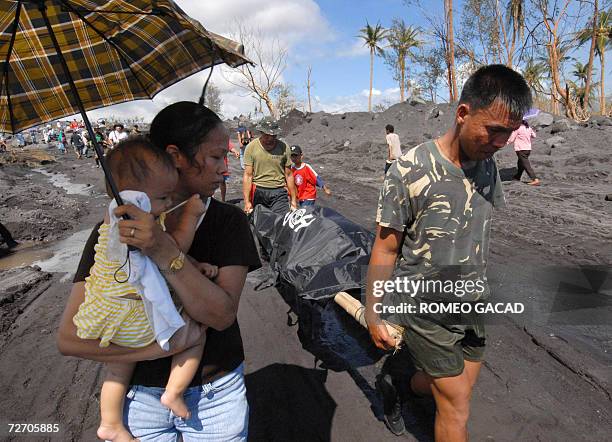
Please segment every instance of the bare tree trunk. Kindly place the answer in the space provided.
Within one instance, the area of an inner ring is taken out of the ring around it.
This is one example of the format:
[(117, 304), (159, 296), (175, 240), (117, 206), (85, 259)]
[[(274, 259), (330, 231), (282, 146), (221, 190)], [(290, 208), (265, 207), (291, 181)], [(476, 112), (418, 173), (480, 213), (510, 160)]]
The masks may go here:
[(370, 74), (370, 88), (369, 93), (368, 108), (368, 112), (371, 112), (372, 106), (372, 101), (373, 81), (373, 72), (374, 54), (374, 50), (372, 47), (370, 50), (371, 57)]
[[(546, 45), (552, 82), (554, 87), (553, 93), (556, 91), (564, 102), (566, 114), (569, 118), (576, 120), (577, 118), (573, 102), (568, 89), (567, 84), (565, 88), (561, 86), (560, 77), (559, 73), (560, 69), (558, 56), (559, 52), (558, 48), (559, 40), (558, 33), (559, 25), (571, 0), (566, 0), (562, 8), (556, 21), (548, 14), (546, 1), (540, 0), (539, 4), (543, 19), (544, 24), (548, 32), (549, 41)], [(553, 27), (550, 25), (552, 20)]]
[(273, 119), (277, 119), (278, 117), (277, 111), (275, 107), (274, 103), (271, 97), (266, 93), (262, 93), (261, 98), (265, 103), (267, 107), (269, 112)]
[(445, 0), (447, 20), (447, 26), (448, 32), (447, 37), (448, 41), (448, 45), (449, 71), (449, 82), (450, 94), (449, 94), (451, 102), (457, 101), (457, 87), (455, 66), (454, 53), (454, 46), (453, 23), (453, 9), (452, 0)]
[(589, 106), (590, 100), (590, 91), (592, 76), (592, 71), (594, 59), (596, 43), (597, 36), (598, 8), (598, 0), (594, 0), (593, 27), (593, 32), (591, 41), (591, 45), (589, 55), (589, 59), (587, 67), (587, 75), (584, 92), (584, 99), (583, 110), (587, 110)]
[(605, 52), (601, 52), (600, 55), (601, 77), (600, 82), (600, 111), (601, 115), (606, 115), (606, 100), (604, 83), (605, 75)]
[(503, 43), (506, 53), (506, 63), (505, 63), (507, 67), (512, 68), (512, 57), (510, 45), (505, 29), (503, 20), (503, 16), (500, 10), (499, 5), (499, 0), (496, 0), (495, 10), (496, 14), (496, 24), (499, 29), (498, 36), (500, 31), (504, 40), (497, 39), (502, 42), (499, 44), (499, 49), (501, 54), (501, 43)]
[(311, 98), (311, 80), (312, 66), (308, 66), (307, 75), (307, 85), (308, 101), (308, 105), (309, 113), (312, 113)]
[(400, 75), (400, 102), (404, 102), (405, 96), (404, 94), (405, 90), (405, 58), (402, 57), (399, 61), (400, 69), (401, 70)]

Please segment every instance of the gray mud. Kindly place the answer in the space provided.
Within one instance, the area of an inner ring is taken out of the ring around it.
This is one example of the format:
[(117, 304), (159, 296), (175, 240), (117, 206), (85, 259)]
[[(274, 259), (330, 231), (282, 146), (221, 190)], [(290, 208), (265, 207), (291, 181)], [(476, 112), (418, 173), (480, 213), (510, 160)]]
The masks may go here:
[[(0, 161), (0, 219), (23, 245), (10, 255), (0, 247), (0, 264), (23, 257), (25, 267), (0, 270), (0, 422), (0, 439), (6, 438), (5, 422), (43, 422), (60, 424), (60, 433), (44, 440), (94, 441), (98, 415), (97, 393), (101, 382), (101, 364), (60, 356), (55, 346), (55, 332), (71, 285), (67, 277), (74, 271), (75, 253), (67, 253), (64, 267), (53, 246), (72, 236), (83, 242), (87, 232), (101, 218), (106, 205), (101, 170), (94, 168), (93, 159), (77, 161), (69, 153), (55, 161)], [(556, 325), (507, 317), (488, 327), (488, 357), (474, 392), (470, 432), (473, 440), (510, 441), (606, 441), (612, 433), (611, 369), (612, 365), (612, 308), (609, 303), (585, 314), (608, 321), (593, 323), (575, 315)], [(490, 275), (493, 285), (541, 307), (549, 301), (545, 292), (535, 291), (534, 269), (546, 264), (575, 265), (611, 264), (612, 256), (612, 202), (604, 199), (612, 193), (610, 160), (612, 127), (593, 123), (557, 134), (565, 140), (551, 149), (545, 141), (551, 137), (550, 128), (539, 129), (531, 160), (543, 183), (538, 189), (520, 183), (504, 182), (508, 208), (495, 214), (490, 251)], [(396, 440), (381, 423), (381, 404), (374, 390), (374, 378), (381, 364), (349, 372), (330, 372), (315, 366), (313, 356), (301, 348), (294, 329), (286, 326), (286, 305), (274, 289), (256, 293), (247, 283), (239, 314), (245, 346), (247, 381), (251, 411), (251, 440)], [(302, 145), (306, 158), (332, 188), (333, 196), (320, 195), (320, 203), (331, 207), (365, 227), (373, 229), (378, 189), (381, 184), (385, 152), (384, 125), (393, 123), (405, 149), (444, 132), (452, 113), (449, 106), (399, 104), (380, 114), (355, 113), (334, 115), (320, 113), (306, 116), (295, 113), (283, 122), (285, 141)], [(399, 440), (431, 440), (432, 407), (411, 404), (404, 411), (409, 433)], [(61, 173), (91, 195), (69, 194), (62, 188), (53, 186), (46, 175), (31, 171), (42, 167), (48, 174)], [(228, 184), (228, 199), (241, 199), (239, 164), (230, 158), (232, 177)], [(506, 174), (516, 163), (514, 152), (509, 147), (497, 155), (499, 168)], [(59, 263), (45, 271), (26, 263), (47, 262), (52, 255)], [(13, 440), (32, 440), (24, 435)], [(73, 241), (67, 249), (79, 248)]]

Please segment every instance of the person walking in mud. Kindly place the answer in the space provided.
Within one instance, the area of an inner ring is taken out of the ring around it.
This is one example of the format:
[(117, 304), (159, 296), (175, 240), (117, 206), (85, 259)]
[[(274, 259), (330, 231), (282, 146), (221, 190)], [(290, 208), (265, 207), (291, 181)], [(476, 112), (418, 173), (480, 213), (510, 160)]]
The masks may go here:
[(291, 145), (291, 159), (293, 163), (291, 169), (294, 176), (294, 181), (297, 189), (298, 201), (300, 207), (315, 205), (317, 194), (317, 187), (322, 188), (327, 195), (331, 195), (331, 191), (328, 186), (324, 183), (322, 179), (308, 163), (303, 162), (303, 153), (301, 147), (297, 145)]
[(520, 127), (515, 131), (512, 134), (508, 140), (508, 144), (514, 143), (514, 147), (517, 157), (517, 173), (513, 176), (513, 180), (521, 181), (522, 174), (526, 171), (531, 180), (527, 184), (535, 186), (540, 185), (540, 181), (533, 170), (530, 163), (529, 158), (532, 148), (531, 139), (536, 137), (535, 131), (530, 127), (528, 122), (524, 119)]
[[(411, 305), (420, 314), (391, 314), (389, 320), (405, 327), (404, 343), (416, 371), (405, 365), (401, 367), (407, 378), (408, 397), (432, 395), (436, 405), (435, 441), (464, 442), (468, 439), (467, 424), (470, 412), (470, 398), (483, 361), (486, 341), (483, 320), (477, 313), (458, 322), (455, 316), (443, 317), (422, 311), (424, 307), (453, 303), (469, 303), (488, 300), (489, 290), (485, 276), (492, 210), (505, 206), (501, 180), (492, 155), (505, 146), (510, 136), (521, 124), (522, 116), (531, 106), (530, 89), (521, 75), (501, 64), (479, 68), (465, 83), (454, 117), (454, 125), (441, 137), (412, 148), (390, 166), (380, 193), (376, 217), (377, 229), (367, 274), (366, 319), (372, 340), (380, 349), (390, 349), (395, 346), (377, 312), (383, 306)], [(384, 401), (386, 425), (394, 434), (405, 432), (399, 393), (389, 367), (399, 360), (390, 356), (375, 384)], [(382, 284), (399, 280), (434, 282), (429, 290), (420, 289), (408, 294), (396, 288), (381, 293)], [(451, 290), (435, 289), (450, 283)], [(469, 292), (460, 288), (469, 286), (473, 288)]]
[(111, 149), (116, 145), (123, 140), (128, 138), (128, 133), (124, 131), (124, 127), (122, 123), (118, 123), (114, 125), (114, 130), (109, 133), (108, 140), (109, 140)]
[(297, 193), (291, 168), (291, 153), (288, 145), (277, 138), (280, 128), (276, 122), (266, 118), (255, 128), (261, 132), (261, 136), (250, 142), (246, 148), (244, 159), (245, 168), (243, 179), (244, 212), (250, 213), (256, 205), (261, 204), (280, 215), (284, 215), (290, 210), (298, 209)]
[(402, 155), (401, 146), (400, 140), (398, 135), (394, 131), (394, 126), (388, 123), (385, 127), (387, 148), (387, 159), (385, 163), (384, 173), (386, 174), (393, 161), (397, 160)]
[(242, 169), (245, 170), (244, 161), (244, 154), (246, 147), (252, 140), (251, 131), (248, 129), (243, 121), (243, 117), (241, 114), (241, 119), (239, 125), (237, 129), (237, 136), (239, 145), (240, 153), (240, 164)]
[(78, 132), (78, 129), (75, 129), (72, 134), (70, 142), (77, 157), (77, 159), (81, 159), (83, 156), (83, 149), (85, 148), (85, 144), (83, 141), (82, 135)]

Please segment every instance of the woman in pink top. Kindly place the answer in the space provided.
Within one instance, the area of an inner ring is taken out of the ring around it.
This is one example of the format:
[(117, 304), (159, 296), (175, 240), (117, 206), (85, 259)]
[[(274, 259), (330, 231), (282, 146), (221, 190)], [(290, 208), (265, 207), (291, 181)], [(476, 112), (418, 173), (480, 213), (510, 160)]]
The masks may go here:
[(536, 137), (535, 131), (531, 128), (526, 120), (523, 120), (521, 126), (513, 132), (508, 140), (507, 144), (514, 143), (514, 149), (518, 157), (517, 166), (517, 172), (512, 179), (520, 181), (523, 171), (526, 171), (531, 180), (528, 184), (531, 185), (539, 185), (540, 183), (533, 170), (528, 159), (531, 152), (531, 139)]

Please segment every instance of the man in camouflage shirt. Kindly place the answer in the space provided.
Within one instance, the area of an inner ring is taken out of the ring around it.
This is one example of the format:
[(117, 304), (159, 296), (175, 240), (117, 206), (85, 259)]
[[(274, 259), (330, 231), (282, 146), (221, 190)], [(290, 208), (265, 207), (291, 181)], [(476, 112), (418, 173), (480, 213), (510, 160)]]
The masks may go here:
[[(380, 321), (380, 305), (414, 305), (415, 311), (393, 315), (392, 320), (405, 327), (404, 339), (406, 348), (417, 370), (409, 382), (409, 390), (415, 395), (433, 395), (436, 404), (435, 441), (466, 441), (470, 396), (484, 357), (485, 337), (483, 324), (478, 315), (471, 316), (469, 321), (456, 325), (447, 318), (419, 310), (419, 304), (484, 301), (489, 295), (485, 276), (492, 209), (504, 206), (501, 181), (493, 157), (494, 153), (505, 146), (510, 135), (521, 124), (522, 116), (531, 106), (531, 93), (522, 76), (501, 64), (479, 68), (465, 83), (455, 115), (455, 124), (441, 137), (412, 148), (390, 167), (380, 193), (377, 214), (377, 232), (368, 270), (366, 319), (372, 339), (379, 348), (390, 349), (395, 344)], [(404, 431), (399, 399), (387, 373), (382, 373), (376, 384), (383, 396), (387, 426), (397, 435)], [(400, 293), (397, 288), (381, 297), (382, 282), (398, 279), (432, 281), (433, 291), (421, 289), (410, 294)]]

